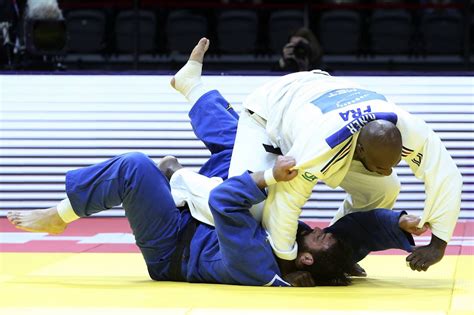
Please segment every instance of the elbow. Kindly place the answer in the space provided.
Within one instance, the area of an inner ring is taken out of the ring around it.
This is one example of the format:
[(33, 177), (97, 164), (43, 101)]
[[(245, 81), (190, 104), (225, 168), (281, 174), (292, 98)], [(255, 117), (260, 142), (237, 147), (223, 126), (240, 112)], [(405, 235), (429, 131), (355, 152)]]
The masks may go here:
[(461, 197), (463, 186), (463, 179), (461, 174), (457, 168), (456, 168), (449, 176), (445, 178), (443, 186), (444, 194), (447, 194), (451, 196), (451, 198), (456, 198), (452, 200), (457, 200), (461, 203)]
[(221, 184), (211, 190), (209, 197), (209, 201), (208, 202), (211, 210), (220, 208), (222, 205), (227, 203), (227, 199), (226, 196), (229, 196), (229, 193), (225, 186)]
[(451, 187), (452, 190), (457, 190), (461, 191), (462, 189), (463, 184), (463, 180), (461, 172), (456, 168), (453, 172), (453, 173), (451, 177), (452, 178), (451, 183), (452, 186)]
[(251, 205), (247, 200), (245, 194), (234, 186), (232, 184), (232, 180), (228, 179), (213, 189), (211, 191), (209, 195), (209, 201), (208, 201), (211, 211), (215, 212), (216, 211), (229, 211), (232, 209), (243, 207), (250, 207)]
[(455, 164), (454, 164), (450, 167), (446, 167), (445, 166), (444, 171), (439, 171), (437, 176), (434, 177), (443, 184), (444, 189), (448, 189), (449, 191), (454, 192), (458, 190), (462, 190), (463, 180), (462, 175), (458, 168), (457, 168)]

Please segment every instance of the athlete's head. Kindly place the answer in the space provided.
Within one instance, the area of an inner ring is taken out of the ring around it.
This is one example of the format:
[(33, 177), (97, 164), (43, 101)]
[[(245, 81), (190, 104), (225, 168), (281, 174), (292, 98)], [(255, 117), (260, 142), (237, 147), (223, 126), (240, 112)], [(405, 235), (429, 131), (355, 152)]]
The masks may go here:
[(299, 231), (297, 236), (298, 250), (298, 254), (296, 260), (296, 267), (300, 270), (309, 271), (312, 275), (316, 285), (348, 285), (350, 281), (346, 274), (352, 269), (352, 249), (344, 239), (332, 233), (328, 233), (316, 227), (312, 230), (303, 231)]
[(401, 160), (402, 142), (401, 134), (398, 128), (391, 122), (383, 120), (375, 120), (364, 126), (360, 131), (355, 150), (354, 159), (359, 160), (364, 166), (368, 170), (388, 177), (392, 172), (392, 168), (398, 164)]

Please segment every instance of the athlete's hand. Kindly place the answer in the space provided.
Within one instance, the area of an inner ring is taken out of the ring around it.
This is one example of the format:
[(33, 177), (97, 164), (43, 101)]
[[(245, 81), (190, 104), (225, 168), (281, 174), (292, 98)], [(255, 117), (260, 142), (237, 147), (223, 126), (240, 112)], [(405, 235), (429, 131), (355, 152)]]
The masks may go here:
[(295, 287), (314, 287), (315, 285), (314, 279), (308, 271), (297, 271), (290, 273), (283, 277), (285, 281), (286, 281)]
[(407, 263), (412, 270), (422, 271), (426, 271), (432, 265), (438, 262), (443, 258), (445, 250), (447, 243), (437, 237), (433, 234), (430, 244), (425, 246), (416, 247), (410, 255), (406, 259)]
[(273, 168), (273, 176), (277, 182), (282, 181), (288, 181), (296, 177), (298, 173), (299, 172), (295, 169), (291, 170), (296, 164), (296, 160), (293, 158), (289, 156), (278, 156), (278, 157)]
[(405, 215), (400, 216), (399, 221), (399, 227), (406, 232), (418, 236), (424, 233), (428, 230), (430, 224), (426, 223), (420, 228), (418, 228), (418, 225), (421, 220), (421, 218), (417, 216), (403, 214)]

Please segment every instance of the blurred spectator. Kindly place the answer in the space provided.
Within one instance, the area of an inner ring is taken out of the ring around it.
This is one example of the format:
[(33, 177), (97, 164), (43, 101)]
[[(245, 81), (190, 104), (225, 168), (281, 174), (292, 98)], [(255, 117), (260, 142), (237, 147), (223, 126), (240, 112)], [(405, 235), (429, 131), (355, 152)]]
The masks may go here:
[(278, 64), (274, 66), (273, 71), (283, 71), (288, 72), (307, 71), (313, 69), (322, 69), (322, 64), (321, 59), (323, 54), (321, 46), (318, 40), (314, 34), (310, 29), (304, 27), (295, 31), (289, 38), (288, 43), (282, 48), (282, 55), (278, 62)]
[(0, 0), (0, 69), (4, 68), (8, 69), (12, 68), (14, 59), (14, 54), (13, 56), (15, 42), (16, 40), (18, 23), (20, 16), (17, 3), (13, 1), (9, 0)]

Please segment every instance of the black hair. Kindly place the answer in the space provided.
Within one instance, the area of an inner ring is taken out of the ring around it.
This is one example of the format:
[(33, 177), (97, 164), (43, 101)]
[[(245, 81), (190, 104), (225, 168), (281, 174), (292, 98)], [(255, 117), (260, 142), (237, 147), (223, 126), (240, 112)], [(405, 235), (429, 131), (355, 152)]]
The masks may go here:
[(299, 252), (306, 251), (312, 254), (314, 261), (312, 265), (303, 267), (303, 270), (310, 272), (314, 280), (316, 285), (323, 286), (345, 286), (350, 284), (351, 280), (347, 275), (352, 268), (353, 263), (352, 256), (352, 248), (347, 240), (343, 237), (339, 235), (333, 234), (335, 242), (329, 249), (316, 251), (308, 248), (303, 240), (305, 232), (298, 235), (298, 240)]

